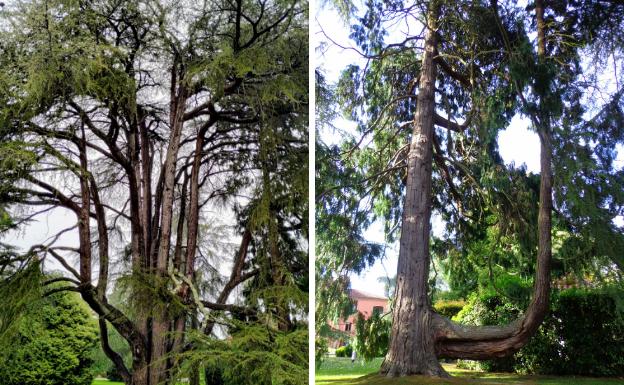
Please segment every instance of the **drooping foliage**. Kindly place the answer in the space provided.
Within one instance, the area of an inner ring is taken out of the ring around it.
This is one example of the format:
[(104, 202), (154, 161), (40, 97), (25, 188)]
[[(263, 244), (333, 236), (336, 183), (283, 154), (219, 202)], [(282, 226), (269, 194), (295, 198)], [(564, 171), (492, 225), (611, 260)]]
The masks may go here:
[[(317, 195), (319, 244), (335, 244), (334, 249), (325, 251), (323, 265), (338, 267), (322, 276), (323, 288), (333, 288), (359, 266), (370, 264), (369, 254), (357, 252), (357, 245), (341, 249), (340, 244), (368, 243), (361, 235), (375, 220), (383, 223), (387, 243), (400, 239), (397, 292), (388, 354), (380, 372), (393, 377), (410, 374), (447, 375), (439, 364), (439, 357), (484, 359), (509, 355), (529, 341), (548, 311), (550, 276), (588, 275), (605, 279), (620, 275), (620, 251), (614, 251), (624, 234), (616, 222), (622, 219), (621, 168), (614, 160), (622, 139), (619, 130), (619, 80), (596, 48), (601, 44), (594, 37), (610, 33), (617, 42), (619, 33), (589, 13), (611, 14), (617, 24), (624, 9), (620, 4), (561, 2), (554, 4), (538, 0), (520, 8), (515, 2), (463, 2), (427, 1), (413, 3), (368, 1), (353, 20), (350, 37), (362, 61), (346, 66), (335, 86), (335, 105), (356, 127), (337, 139), (329, 125), (319, 135), (327, 148), (316, 178), (330, 183)], [(464, 297), (489, 280), (496, 289), (496, 275), (510, 274), (534, 287), (532, 299), (513, 319), (500, 320), (505, 326), (464, 328), (437, 314), (431, 303), (433, 278), (429, 268), (433, 260), (433, 269), (441, 268), (453, 293)], [(526, 168), (504, 162), (498, 147), (498, 134), (523, 117), (540, 141), (540, 175), (528, 173)], [(353, 219), (354, 228), (341, 240), (341, 232), (327, 230), (344, 218)], [(612, 52), (610, 64), (621, 67), (617, 45), (607, 45)], [(432, 236), (430, 226), (431, 213), (445, 228)], [(614, 89), (599, 83), (601, 75), (617, 79)], [(329, 296), (319, 292), (320, 306), (334, 307)], [(593, 89), (603, 93), (604, 99), (594, 98)], [(583, 57), (594, 53), (592, 65)]]
[(263, 384), (295, 385), (306, 383), (308, 378), (308, 340), (307, 327), (301, 327), (290, 333), (286, 333), (269, 329), (261, 325), (248, 325), (238, 324), (237, 331), (231, 334), (231, 339), (224, 341), (208, 339), (203, 335), (195, 335), (190, 339), (199, 346), (197, 351), (188, 353), (185, 365), (191, 367), (198, 365), (204, 366), (205, 378), (212, 384), (234, 385), (239, 384)]
[[(560, 2), (546, 7), (548, 61), (539, 60), (532, 35), (536, 29), (532, 2), (524, 9), (511, 2), (493, 2), (440, 2), (436, 111), (433, 174), (433, 210), (444, 223), (444, 232), (433, 237), (432, 251), (452, 288), (464, 295), (477, 288), (480, 279), (490, 280), (499, 271), (515, 271), (527, 278), (534, 274), (539, 176), (502, 160), (497, 143), (498, 133), (509, 127), (514, 116), (530, 117), (547, 113), (552, 127), (556, 251), (553, 263), (553, 275), (590, 272), (599, 275), (620, 265), (622, 230), (616, 223), (622, 212), (622, 168), (615, 160), (622, 138), (618, 123), (621, 115), (620, 91), (598, 81), (606, 77), (619, 85), (621, 72), (612, 70), (621, 66), (621, 35), (613, 26), (622, 20), (622, 5), (593, 2)], [(336, 140), (329, 123), (319, 130), (321, 152), (317, 167), (317, 203), (318, 253), (324, 258), (321, 266), (337, 266), (320, 279), (332, 282), (371, 263), (371, 254), (362, 251), (368, 243), (360, 234), (377, 219), (383, 222), (388, 243), (396, 240), (401, 222), (405, 161), (416, 103), (415, 84), (419, 76), (422, 47), (422, 27), (428, 2), (408, 4), (368, 1), (352, 19), (351, 42), (363, 56), (361, 62), (346, 67), (337, 83), (325, 87), (333, 91), (334, 105), (356, 126)], [(352, 220), (353, 226), (341, 226), (341, 231), (331, 231), (344, 217)], [(597, 13), (609, 16), (614, 25), (596, 17)], [(328, 242), (337, 245), (332, 249), (320, 249)], [(403, 20), (406, 27), (401, 29), (397, 20)]]
[[(156, 385), (174, 376), (182, 363), (176, 354), (195, 347), (185, 342), (185, 333), (194, 330), (219, 339), (230, 333), (245, 334), (229, 327), (232, 321), (278, 331), (287, 336), (301, 328), (307, 313), (307, 168), (308, 55), (307, 8), (306, 1), (115, 1), (91, 2), (56, 0), (11, 2), (0, 9), (0, 212), (1, 227), (23, 230), (49, 212), (70, 222), (52, 223), (50, 237), (38, 244), (19, 244), (14, 232), (5, 232), (3, 240), (17, 247), (2, 252), (1, 266), (43, 264), (45, 268), (63, 270), (65, 289), (78, 292), (99, 317), (100, 336), (108, 336), (112, 327), (128, 344), (132, 353), (131, 368), (105, 337), (101, 339), (103, 351), (127, 383)], [(119, 300), (111, 299), (112, 287)]]

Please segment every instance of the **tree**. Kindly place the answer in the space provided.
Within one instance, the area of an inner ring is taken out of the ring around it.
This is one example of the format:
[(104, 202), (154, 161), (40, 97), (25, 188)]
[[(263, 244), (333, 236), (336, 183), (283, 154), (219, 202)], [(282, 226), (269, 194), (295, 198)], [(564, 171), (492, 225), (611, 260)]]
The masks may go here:
[[(81, 302), (75, 293), (58, 292), (29, 305), (29, 309), (17, 325), (17, 336), (3, 344), (3, 353), (0, 357), (0, 381), (5, 385), (29, 384), (38, 385), (91, 385), (94, 375), (91, 369), (92, 361), (92, 351), (97, 343), (97, 325), (88, 308)], [(54, 276), (45, 278), (53, 281)]]
[[(1, 261), (15, 273), (37, 261), (64, 272), (62, 290), (77, 292), (98, 316), (102, 347), (128, 385), (169, 383), (181, 363), (177, 357), (194, 346), (185, 341), (185, 331), (196, 328), (211, 336), (219, 323), (228, 328), (236, 320), (263, 324), (288, 334), (298, 326), (297, 319), (307, 312), (307, 255), (303, 240), (307, 235), (307, 11), (305, 2), (233, 1), (184, 2), (152, 1), (121, 1), (83, 2), (46, 0), (9, 4), (0, 12), (0, 192), (2, 205), (19, 228), (46, 212), (76, 219), (43, 244), (33, 245), (24, 253), (15, 251)], [(133, 354), (130, 368), (110, 346), (107, 335), (111, 326), (127, 341)], [(126, 290), (127, 307), (116, 305), (109, 297), (113, 283)], [(78, 244), (67, 245), (66, 234), (75, 234)], [(222, 247), (226, 239), (238, 240), (239, 245)]]
[[(400, 3), (366, 2), (366, 13), (358, 19), (351, 36), (368, 62), (364, 69), (352, 65), (345, 70), (335, 92), (345, 115), (359, 123), (357, 136), (327, 150), (318, 177), (329, 182), (317, 197), (321, 210), (318, 221), (328, 226), (318, 226), (320, 245), (357, 242), (362, 230), (377, 217), (385, 220), (388, 240), (393, 240), (400, 226), (400, 247), (390, 347), (380, 372), (392, 376), (411, 374), (446, 375), (437, 358), (487, 359), (511, 354), (528, 342), (548, 311), (551, 258), (552, 211), (557, 214), (557, 222), (575, 234), (575, 241), (589, 245), (598, 235), (610, 245), (621, 243), (623, 233), (613, 222), (623, 206), (622, 195), (606, 186), (622, 184), (622, 172), (613, 168), (614, 148), (623, 139), (619, 129), (598, 114), (589, 119), (582, 115), (591, 108), (603, 109), (612, 106), (611, 117), (620, 120), (619, 90), (610, 95), (607, 105), (590, 104), (586, 110), (580, 103), (587, 90), (580, 56), (595, 47), (596, 34), (615, 36), (611, 27), (595, 18), (594, 14), (611, 15), (620, 22), (623, 9), (615, 4), (591, 3), (583, 6), (570, 3), (545, 4), (539, 0), (523, 10), (504, 2), (419, 2), (408, 7)], [(485, 237), (485, 229), (500, 221), (504, 233), (538, 233), (527, 239), (530, 252), (535, 254), (533, 299), (521, 317), (507, 325), (482, 328), (458, 325), (434, 312), (429, 289), (431, 214), (434, 208), (447, 224), (447, 242), (464, 254), (473, 240)], [(529, 200), (514, 201), (510, 197), (531, 194), (530, 184), (511, 183), (517, 170), (504, 164), (497, 150), (496, 136), (517, 112), (527, 117), (540, 138), (541, 148), (538, 217), (532, 220)], [(412, 28), (414, 14), (422, 24), (422, 34), (410, 34), (403, 40), (386, 44), (386, 25), (402, 18)], [(353, 259), (362, 265), (371, 256), (346, 245), (339, 254), (330, 249), (320, 251), (340, 268), (349, 268), (337, 261)], [(329, 241), (322, 238), (322, 234), (345, 217), (352, 219), (350, 236)], [(622, 256), (594, 248), (595, 254), (582, 256), (587, 264), (597, 261), (612, 270)], [(583, 209), (592, 236), (581, 242), (581, 230), (573, 225), (581, 221)], [(612, 138), (589, 144), (579, 137), (601, 137), (608, 132)], [(595, 204), (580, 203), (584, 194), (592, 195)], [(568, 163), (569, 158), (586, 160), (585, 165)], [(560, 199), (553, 208), (553, 182), (558, 181), (554, 195)], [(528, 37), (531, 31), (537, 34), (536, 48)], [(599, 168), (602, 182), (590, 182)], [(572, 187), (582, 181), (587, 190), (582, 192)], [(599, 222), (603, 225), (604, 233), (589, 223)], [(404, 127), (413, 120), (411, 135)]]

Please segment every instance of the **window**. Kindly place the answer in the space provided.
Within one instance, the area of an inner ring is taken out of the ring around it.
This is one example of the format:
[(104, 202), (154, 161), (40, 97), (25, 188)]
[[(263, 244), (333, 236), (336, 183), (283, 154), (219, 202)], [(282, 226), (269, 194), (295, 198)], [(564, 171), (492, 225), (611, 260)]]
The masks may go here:
[(374, 306), (373, 309), (373, 315), (376, 314), (380, 315), (382, 314), (384, 310), (383, 306)]
[(351, 328), (352, 324), (347, 322), (346, 324), (345, 322), (345, 331), (351, 331)]

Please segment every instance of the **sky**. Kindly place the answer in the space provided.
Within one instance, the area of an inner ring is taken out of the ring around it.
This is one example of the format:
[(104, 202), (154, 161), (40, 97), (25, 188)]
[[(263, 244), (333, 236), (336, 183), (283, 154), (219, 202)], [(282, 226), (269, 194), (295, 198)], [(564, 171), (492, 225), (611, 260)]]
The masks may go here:
[[(351, 64), (365, 65), (366, 61), (356, 52), (354, 43), (349, 40), (349, 29), (334, 10), (324, 7), (317, 10), (315, 17), (316, 41), (325, 43), (321, 49), (317, 49), (315, 60), (318, 67), (322, 67), (328, 83), (333, 83), (337, 81), (342, 69)], [(525, 163), (528, 172), (539, 173), (540, 163), (539, 157), (540, 149), (539, 139), (536, 133), (529, 130), (530, 120), (516, 115), (506, 130), (500, 132), (498, 136), (499, 151), (506, 164), (514, 163), (517, 167)], [(387, 245), (385, 256), (361, 274), (351, 276), (351, 282), (352, 288), (373, 294), (384, 295), (384, 284), (380, 277), (392, 277), (396, 275), (398, 252), (398, 244)], [(403, 25), (395, 25), (389, 32), (387, 43), (403, 41), (409, 28), (412, 32), (419, 27), (415, 25)], [(363, 235), (370, 241), (384, 243), (383, 225), (375, 222)], [(432, 217), (432, 230), (434, 234), (442, 232), (442, 223), (438, 218)], [(334, 122), (337, 127), (348, 129), (354, 127), (353, 123), (340, 118)], [(340, 139), (329, 132), (322, 132), (321, 137), (327, 144)], [(619, 146), (619, 156), (615, 163), (615, 167), (624, 167), (624, 148)], [(624, 220), (621, 217), (615, 222), (624, 227)], [(612, 86), (613, 81), (606, 79), (608, 87)]]

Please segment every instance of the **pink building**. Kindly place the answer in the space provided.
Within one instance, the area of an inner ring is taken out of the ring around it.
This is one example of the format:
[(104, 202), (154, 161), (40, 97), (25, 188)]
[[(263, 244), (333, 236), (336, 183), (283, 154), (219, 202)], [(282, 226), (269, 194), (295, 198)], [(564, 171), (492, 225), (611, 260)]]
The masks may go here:
[[(385, 313), (389, 311), (388, 299), (382, 296), (367, 293), (359, 290), (351, 289), (350, 292), (350, 296), (354, 303), (356, 311), (346, 319), (339, 320), (338, 324), (331, 324), (332, 328), (347, 333), (352, 336), (356, 334), (355, 325), (358, 313), (361, 313), (364, 317), (366, 319), (370, 318), (374, 312)], [(331, 345), (339, 346), (344, 341), (335, 341)]]

